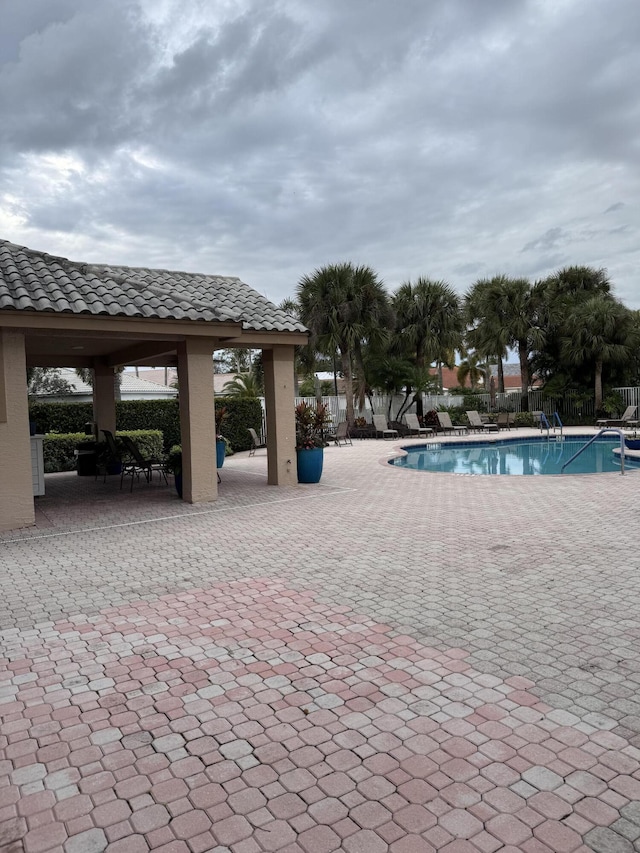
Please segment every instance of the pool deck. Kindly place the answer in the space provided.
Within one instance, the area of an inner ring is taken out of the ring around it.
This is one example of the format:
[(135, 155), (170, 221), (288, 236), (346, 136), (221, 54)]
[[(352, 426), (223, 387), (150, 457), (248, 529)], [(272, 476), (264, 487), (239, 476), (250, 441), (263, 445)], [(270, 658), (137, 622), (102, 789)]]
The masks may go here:
[[(189, 507), (167, 486), (140, 484), (121, 492), (116, 477), (105, 482), (63, 473), (46, 477), (46, 497), (37, 499), (37, 527), (0, 535), (0, 849), (8, 853), (263, 853), (430, 853), (565, 853), (630, 853), (640, 850), (640, 559), (638, 539), (640, 472), (552, 477), (487, 477), (410, 471), (385, 464), (398, 445), (425, 441), (354, 441), (353, 447), (327, 448), (321, 484), (277, 489), (266, 485), (266, 451), (226, 459), (217, 503)], [(538, 431), (512, 430), (497, 438), (539, 435)]]

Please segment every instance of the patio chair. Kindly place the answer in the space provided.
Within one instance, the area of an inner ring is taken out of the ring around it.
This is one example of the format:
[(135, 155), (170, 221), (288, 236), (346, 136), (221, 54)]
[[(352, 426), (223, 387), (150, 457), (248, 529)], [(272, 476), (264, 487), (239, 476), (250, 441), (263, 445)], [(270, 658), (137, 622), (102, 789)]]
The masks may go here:
[(636, 412), (637, 406), (628, 406), (620, 419), (600, 419), (596, 421), (595, 428), (614, 427), (637, 426), (639, 422), (636, 420), (632, 420)]
[(158, 471), (161, 477), (164, 477), (165, 483), (168, 485), (164, 461), (154, 457), (145, 458), (133, 440), (128, 436), (122, 436), (121, 439), (126, 451), (131, 458), (127, 461), (123, 461), (121, 476), (121, 489), (125, 476), (131, 476), (131, 486), (130, 491), (132, 491), (134, 477), (139, 477), (141, 473), (144, 474), (147, 484), (151, 482), (154, 471)]
[(448, 412), (436, 412), (440, 429), (445, 433), (452, 433), (459, 434), (468, 433), (468, 427), (463, 425), (453, 425), (450, 416)]
[(496, 423), (487, 422), (483, 422), (478, 411), (474, 410), (475, 411), (465, 411), (470, 424), (470, 428), (477, 432), (496, 432), (500, 429)]
[(373, 415), (372, 418), (377, 439), (379, 434), (382, 434), (383, 439), (395, 439), (399, 437), (399, 434), (397, 430), (389, 428), (387, 420), (384, 415)]
[(496, 422), (498, 429), (505, 429), (510, 430), (512, 425), (514, 425), (511, 414), (506, 412), (499, 412), (497, 418)]
[(122, 456), (121, 452), (118, 447), (113, 433), (109, 430), (101, 430), (107, 445), (107, 452), (103, 457), (100, 453), (97, 458), (95, 480), (101, 473), (103, 476), (103, 482), (106, 482), (106, 478), (108, 474), (121, 474)]
[(258, 437), (255, 429), (251, 428), (247, 428), (249, 433), (251, 437), (252, 445), (249, 452), (249, 457), (254, 456), (257, 449), (261, 449), (266, 448), (266, 443), (261, 441)]
[(350, 436), (348, 423), (346, 422), (340, 422), (337, 426), (334, 434), (326, 436), (327, 440), (334, 441), (337, 447), (341, 447), (343, 445), (352, 445), (352, 441)]
[(419, 437), (423, 435), (429, 435), (433, 434), (433, 429), (430, 427), (421, 427), (417, 415), (414, 413), (407, 413), (405, 416), (405, 421), (411, 435), (412, 434), (416, 433)]

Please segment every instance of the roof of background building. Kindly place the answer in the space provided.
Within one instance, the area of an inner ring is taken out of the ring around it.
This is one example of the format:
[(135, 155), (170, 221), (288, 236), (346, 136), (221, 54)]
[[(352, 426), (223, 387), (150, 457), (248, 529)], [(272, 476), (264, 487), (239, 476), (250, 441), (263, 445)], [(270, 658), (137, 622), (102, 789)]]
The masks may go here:
[(304, 332), (305, 328), (297, 319), (281, 310), (259, 293), (236, 277), (226, 277), (153, 269), (79, 263), (16, 245), (7, 241), (0, 241), (0, 310), (8, 310), (134, 317), (195, 321), (239, 322), (244, 329), (257, 331)]
[[(174, 397), (178, 395), (178, 390), (156, 382), (150, 381), (137, 377), (134, 372), (124, 371), (121, 375), (121, 392), (129, 395), (134, 393), (143, 397), (147, 394), (157, 395), (162, 392), (168, 397)], [(56, 368), (59, 375), (72, 386), (73, 390), (68, 393), (72, 395), (92, 395), (93, 391), (92, 386), (81, 379), (73, 369), (63, 368)], [(49, 396), (62, 397), (68, 395), (60, 393), (37, 394), (34, 396)]]

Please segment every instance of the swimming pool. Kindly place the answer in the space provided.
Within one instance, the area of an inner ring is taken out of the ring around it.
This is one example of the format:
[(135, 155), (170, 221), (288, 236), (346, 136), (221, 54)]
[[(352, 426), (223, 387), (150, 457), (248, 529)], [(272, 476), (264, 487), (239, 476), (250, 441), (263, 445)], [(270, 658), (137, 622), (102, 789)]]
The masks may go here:
[[(403, 448), (407, 455), (389, 461), (394, 466), (426, 471), (481, 475), (525, 476), (560, 474), (562, 466), (594, 435), (564, 437), (508, 439), (486, 442), (462, 442), (442, 443), (432, 442), (423, 445)], [(613, 448), (620, 446), (618, 436), (603, 436), (592, 444), (564, 471), (568, 474), (587, 474), (621, 472), (619, 458), (614, 455)], [(638, 462), (625, 458), (625, 468), (638, 468)]]

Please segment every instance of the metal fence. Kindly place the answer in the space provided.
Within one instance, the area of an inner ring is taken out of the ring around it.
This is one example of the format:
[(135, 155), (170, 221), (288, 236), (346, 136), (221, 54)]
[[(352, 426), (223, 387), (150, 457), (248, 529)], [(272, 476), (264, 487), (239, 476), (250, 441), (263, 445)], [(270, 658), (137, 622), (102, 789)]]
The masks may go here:
[(613, 391), (619, 393), (624, 400), (625, 406), (634, 405), (640, 409), (640, 388), (636, 387), (623, 387), (619, 388), (614, 388)]

